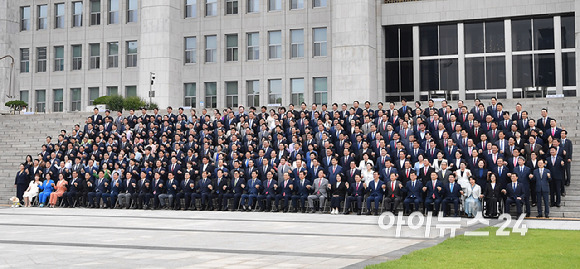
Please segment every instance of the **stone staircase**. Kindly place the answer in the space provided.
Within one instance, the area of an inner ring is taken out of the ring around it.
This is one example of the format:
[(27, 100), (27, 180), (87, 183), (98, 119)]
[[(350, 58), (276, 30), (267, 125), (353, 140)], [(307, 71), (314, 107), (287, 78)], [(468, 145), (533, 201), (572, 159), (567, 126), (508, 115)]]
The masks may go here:
[[(25, 156), (29, 154), (34, 156), (40, 152), (40, 147), (44, 142), (47, 135), (52, 136), (54, 142), (60, 130), (64, 129), (70, 132), (76, 123), (83, 125), (85, 119), (92, 113), (79, 112), (63, 113), (28, 115), (0, 115), (0, 122), (0, 170), (0, 205), (8, 203), (8, 199), (16, 194), (13, 186), (14, 180), (19, 164), (25, 160)], [(557, 120), (559, 126), (569, 131), (569, 137), (573, 142), (577, 152), (580, 151), (580, 98), (522, 99), (498, 100), (503, 103), (506, 110), (511, 112), (515, 111), (515, 104), (521, 102), (525, 110), (529, 112), (531, 118), (536, 119), (540, 117), (540, 109), (546, 107), (549, 111), (549, 116)], [(567, 217), (580, 218), (580, 183), (575, 175), (580, 175), (580, 161), (574, 159), (571, 170), (573, 176), (571, 184), (566, 190), (567, 196), (562, 199), (562, 208), (551, 208), (551, 217)], [(466, 104), (469, 108), (473, 105), (472, 101), (467, 101)], [(531, 212), (533, 216), (537, 213), (534, 207)], [(489, 100), (483, 100), (485, 104), (489, 105)], [(457, 102), (449, 102), (455, 107)], [(167, 114), (162, 109), (159, 114)]]

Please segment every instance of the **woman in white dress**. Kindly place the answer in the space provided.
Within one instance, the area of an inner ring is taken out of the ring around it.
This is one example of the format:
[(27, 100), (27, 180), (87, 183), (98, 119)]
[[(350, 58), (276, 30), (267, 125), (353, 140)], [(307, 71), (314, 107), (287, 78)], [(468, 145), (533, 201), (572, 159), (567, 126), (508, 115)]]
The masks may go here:
[(461, 162), (459, 169), (455, 170), (455, 174), (457, 179), (457, 183), (461, 186), (464, 193), (466, 193), (466, 190), (469, 185), (469, 179), (471, 176), (471, 172), (467, 167), (465, 162)]
[(270, 110), (270, 114), (266, 119), (269, 130), (274, 130), (276, 126), (276, 121), (278, 117), (274, 110), (272, 109)]
[(31, 205), (31, 201), (32, 201), (34, 197), (38, 196), (39, 190), (39, 185), (41, 184), (40, 179), (40, 175), (36, 173), (34, 181), (29, 182), (29, 186), (27, 189), (24, 193), (23, 196), (25, 204), (25, 207), (30, 207)]
[(368, 162), (369, 163), (374, 167), (374, 163), (371, 159), (370, 161), (368, 154), (363, 154), (361, 162), (360, 161), (358, 169), (362, 171), (366, 170)]
[(444, 158), (444, 154), (442, 152), (438, 152), (437, 154), (437, 158), (433, 160), (433, 165), (432, 165), (435, 170), (436, 174), (437, 173), (441, 171), (441, 163), (445, 160)]
[(373, 166), (372, 162), (370, 162), (366, 164), (366, 168), (362, 169), (361, 172), (361, 181), (364, 182), (369, 182), (373, 180), (374, 180), (373, 177), (374, 172), (372, 168), (373, 168)]
[(469, 184), (467, 188), (465, 203), (465, 213), (469, 216), (467, 217), (473, 218), (477, 213), (477, 212), (481, 211), (481, 202), (479, 198), (480, 198), (481, 194), (481, 188), (479, 185), (475, 184), (475, 178), (471, 177), (469, 177)]

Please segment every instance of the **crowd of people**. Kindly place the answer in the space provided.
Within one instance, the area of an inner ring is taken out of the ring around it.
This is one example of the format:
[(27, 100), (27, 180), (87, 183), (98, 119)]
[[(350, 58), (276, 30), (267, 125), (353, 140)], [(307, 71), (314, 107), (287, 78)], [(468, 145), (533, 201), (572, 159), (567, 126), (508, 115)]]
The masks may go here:
[(194, 108), (187, 115), (182, 107), (175, 115), (171, 106), (163, 116), (156, 108), (150, 116), (144, 108), (139, 116), (131, 109), (125, 118), (122, 111), (99, 113), (98, 108), (85, 122), (84, 126), (78, 125), (70, 132), (62, 130), (55, 141), (49, 136), (37, 157), (27, 156), (16, 176), (17, 197), (27, 206), (33, 206), (35, 201), (42, 207), (69, 207), (198, 210), (216, 210), (317, 212), (371, 214), (386, 210), (396, 213), (401, 209), (407, 214), (416, 211), (472, 216), (482, 211), (485, 216), (494, 217), (515, 205), (518, 214), (530, 215), (533, 207), (537, 207), (538, 217), (549, 217), (549, 207), (559, 207), (570, 180), (572, 145), (565, 130), (558, 127), (556, 119), (549, 118), (547, 108), (541, 109), (541, 118), (532, 120), (519, 102), (511, 114), (493, 97), (488, 107), (478, 99), (471, 108), (459, 100), (456, 106), (442, 100), (439, 109), (431, 99), (425, 108), (418, 100), (411, 108), (404, 99), (398, 108), (392, 102), (386, 107), (380, 101), (373, 110), (368, 100), (362, 108), (357, 100), (353, 104), (311, 105), (310, 111), (304, 102), (298, 109), (292, 105), (270, 110), (266, 107), (213, 110), (213, 114), (204, 108), (199, 115)]

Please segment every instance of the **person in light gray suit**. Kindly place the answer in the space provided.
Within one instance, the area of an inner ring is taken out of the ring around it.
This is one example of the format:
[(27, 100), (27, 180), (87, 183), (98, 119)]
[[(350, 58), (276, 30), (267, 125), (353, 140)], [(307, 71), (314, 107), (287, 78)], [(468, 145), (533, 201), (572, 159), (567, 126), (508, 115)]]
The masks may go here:
[(324, 209), (325, 201), (327, 197), (328, 180), (324, 177), (324, 173), (323, 171), (319, 171), (318, 176), (318, 178), (314, 179), (314, 181), (312, 185), (314, 188), (313, 194), (312, 194), (308, 196), (308, 200), (309, 206), (311, 210), (311, 213), (315, 213), (318, 209), (314, 209), (314, 199), (318, 199), (320, 201), (319, 205), (319, 209), (322, 210)]

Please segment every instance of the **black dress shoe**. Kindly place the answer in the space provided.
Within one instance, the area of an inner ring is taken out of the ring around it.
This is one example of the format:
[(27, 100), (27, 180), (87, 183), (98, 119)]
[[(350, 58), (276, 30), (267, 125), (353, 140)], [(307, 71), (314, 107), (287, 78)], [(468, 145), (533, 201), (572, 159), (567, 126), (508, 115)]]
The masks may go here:
[(536, 218), (543, 218), (543, 215), (539, 214), (541, 215), (537, 215)]
[(546, 215), (545, 218), (549, 218), (549, 215)]
[(368, 216), (372, 215), (372, 212), (371, 211), (367, 211), (366, 214), (366, 215), (370, 215)]
[(531, 207), (536, 207), (536, 203), (532, 203)]
[(560, 195), (563, 197), (567, 196), (566, 195), (566, 193), (564, 192)]
[(359, 211), (357, 211), (357, 215), (362, 215), (362, 213), (359, 209)]

